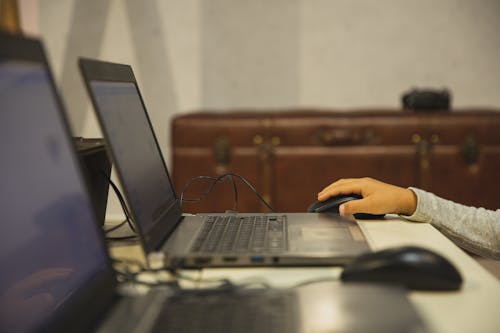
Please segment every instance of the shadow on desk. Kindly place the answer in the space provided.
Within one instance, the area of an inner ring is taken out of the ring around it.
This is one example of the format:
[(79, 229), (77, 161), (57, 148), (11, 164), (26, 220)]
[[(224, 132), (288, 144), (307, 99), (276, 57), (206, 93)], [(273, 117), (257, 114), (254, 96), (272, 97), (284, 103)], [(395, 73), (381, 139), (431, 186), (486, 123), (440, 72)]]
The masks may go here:
[(500, 261), (492, 259), (486, 258), (469, 253), (479, 264), (493, 275), (499, 280), (500, 280)]

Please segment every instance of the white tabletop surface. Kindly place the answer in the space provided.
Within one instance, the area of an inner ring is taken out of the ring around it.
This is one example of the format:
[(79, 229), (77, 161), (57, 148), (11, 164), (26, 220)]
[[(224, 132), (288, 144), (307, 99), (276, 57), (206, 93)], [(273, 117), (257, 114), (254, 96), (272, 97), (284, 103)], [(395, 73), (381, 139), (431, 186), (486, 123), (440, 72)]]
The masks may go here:
[[(500, 281), (470, 256), (455, 245), (431, 225), (424, 223), (409, 222), (396, 217), (390, 217), (383, 221), (365, 221), (359, 222), (373, 250), (377, 250), (402, 245), (416, 245), (426, 247), (439, 253), (450, 260), (460, 272), (464, 280), (461, 290), (452, 292), (409, 292), (409, 298), (431, 332), (456, 333), (500, 333)], [(338, 280), (341, 272), (341, 267), (314, 267), (312, 268), (213, 268), (198, 271), (184, 271), (192, 276), (200, 279), (227, 278), (236, 283), (256, 283), (265, 282), (274, 287), (290, 287), (302, 282), (321, 278)], [(110, 252), (121, 256), (126, 255), (126, 251), (122, 251), (118, 248)]]
[[(435, 251), (449, 259), (457, 268), (465, 279), (460, 291), (452, 292), (410, 292), (409, 297), (431, 332), (468, 333), (500, 333), (500, 281), (466, 253), (456, 246), (430, 224), (409, 222), (396, 218), (390, 218), (385, 221), (365, 221), (360, 224), (373, 250), (377, 250), (402, 245), (414, 245), (423, 246)], [(242, 268), (220, 269), (203, 269), (201, 276), (205, 278), (215, 278), (226, 277), (237, 283), (243, 283), (264, 281), (275, 287), (288, 287), (304, 281), (321, 278), (327, 278), (338, 279), (342, 269), (338, 267), (320, 267), (318, 268)]]

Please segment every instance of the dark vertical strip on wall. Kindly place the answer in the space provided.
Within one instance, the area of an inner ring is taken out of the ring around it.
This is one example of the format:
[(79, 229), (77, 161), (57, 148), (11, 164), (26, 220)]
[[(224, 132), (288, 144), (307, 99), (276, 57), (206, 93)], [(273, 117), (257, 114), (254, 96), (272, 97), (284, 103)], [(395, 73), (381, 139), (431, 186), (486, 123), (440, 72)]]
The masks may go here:
[(81, 56), (97, 58), (100, 52), (106, 24), (110, 2), (109, 0), (87, 0), (83, 1), (75, 1), (74, 7), (71, 14), (70, 27), (66, 42), (66, 47), (63, 58), (64, 62), (60, 84), (61, 89), (66, 103), (66, 107), (72, 127), (76, 135), (81, 135), (84, 126), (85, 114), (88, 108), (89, 102), (77, 65), (77, 58)]

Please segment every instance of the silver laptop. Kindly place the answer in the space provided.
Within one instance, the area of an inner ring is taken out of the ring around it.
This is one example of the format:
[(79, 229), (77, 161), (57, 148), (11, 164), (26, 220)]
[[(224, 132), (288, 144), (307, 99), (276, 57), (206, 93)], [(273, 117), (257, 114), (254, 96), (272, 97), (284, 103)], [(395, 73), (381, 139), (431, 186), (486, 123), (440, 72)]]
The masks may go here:
[(172, 267), (301, 265), (331, 265), (344, 264), (360, 254), (370, 250), (366, 240), (357, 223), (334, 214), (288, 213), (250, 214), (202, 214), (183, 216), (179, 199), (177, 198), (135, 78), (131, 66), (80, 58), (79, 65), (105, 137), (144, 248), (147, 253), (158, 251), (165, 253), (167, 264)]
[[(423, 325), (409, 302), (403, 289), (378, 286), (316, 284), (294, 290), (272, 289), (244, 289), (236, 287), (206, 290), (181, 290), (169, 287), (153, 288), (144, 296), (128, 296), (118, 292), (117, 280), (108, 256), (100, 222), (97, 221), (68, 128), (42, 48), (38, 41), (0, 34), (0, 184), (0, 210), (2, 214), (0, 252), (0, 332), (207, 332), (234, 332), (251, 333), (332, 331), (355, 332), (419, 332)], [(335, 316), (317, 317), (326, 310), (332, 312)]]

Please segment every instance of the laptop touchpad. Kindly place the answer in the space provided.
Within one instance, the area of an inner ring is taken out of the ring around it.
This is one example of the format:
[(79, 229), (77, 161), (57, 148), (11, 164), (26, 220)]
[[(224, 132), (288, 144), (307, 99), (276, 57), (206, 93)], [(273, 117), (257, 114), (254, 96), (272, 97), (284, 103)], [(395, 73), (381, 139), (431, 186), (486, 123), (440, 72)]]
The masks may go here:
[(346, 228), (330, 227), (320, 226), (318, 227), (302, 227), (300, 231), (300, 238), (305, 241), (318, 241), (327, 240), (331, 241), (334, 240), (340, 240), (351, 239), (350, 231)]
[(314, 225), (307, 226), (294, 226), (289, 228), (290, 244), (290, 251), (305, 251), (309, 252), (326, 251), (336, 251), (347, 247), (352, 246), (354, 240), (352, 233), (347, 226), (341, 227), (336, 226)]

